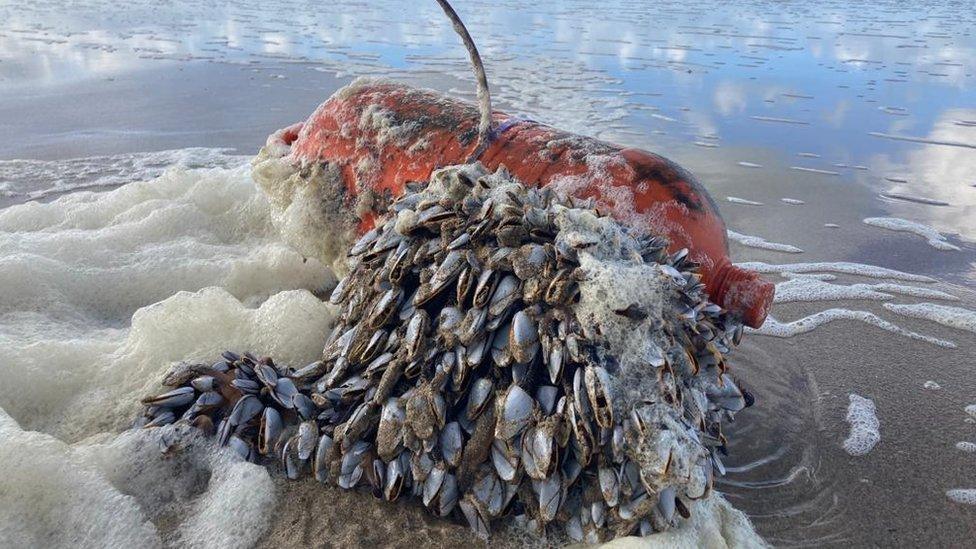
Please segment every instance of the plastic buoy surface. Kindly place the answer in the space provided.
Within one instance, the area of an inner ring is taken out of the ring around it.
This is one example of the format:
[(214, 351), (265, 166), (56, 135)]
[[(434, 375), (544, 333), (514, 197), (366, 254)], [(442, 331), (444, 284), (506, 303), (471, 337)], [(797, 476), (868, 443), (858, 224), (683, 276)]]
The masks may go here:
[[(477, 147), (478, 110), (474, 105), (431, 91), (391, 82), (362, 79), (335, 93), (304, 122), (282, 129), (269, 139), (269, 144), (289, 147), (293, 162), (329, 162), (339, 165), (347, 191), (352, 197), (366, 191), (393, 197), (401, 195), (408, 181), (426, 181), (436, 168), (477, 160), (493, 171), (502, 165), (527, 185), (553, 185), (579, 198), (594, 197), (601, 208), (638, 231), (663, 235), (670, 240), (669, 251), (688, 248), (691, 259), (700, 264), (704, 283), (712, 300), (738, 316), (747, 326), (758, 327), (764, 322), (773, 301), (774, 285), (756, 273), (734, 266), (729, 258), (726, 227), (713, 200), (690, 173), (665, 158), (643, 150), (626, 148), (497, 112), (492, 114), (495, 126), (490, 145), (476, 158), (471, 158)], [(360, 230), (371, 229), (375, 215), (363, 215)]]

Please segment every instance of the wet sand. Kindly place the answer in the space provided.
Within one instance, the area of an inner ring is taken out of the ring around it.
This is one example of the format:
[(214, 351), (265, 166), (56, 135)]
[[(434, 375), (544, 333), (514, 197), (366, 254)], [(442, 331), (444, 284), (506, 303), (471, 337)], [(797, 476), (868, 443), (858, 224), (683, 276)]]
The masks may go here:
[[(956, 441), (973, 439), (975, 425), (963, 409), (972, 402), (974, 389), (970, 373), (976, 352), (960, 332), (927, 323), (925, 332), (961, 342), (960, 349), (944, 350), (849, 321), (835, 321), (795, 340), (753, 336), (741, 346), (734, 366), (760, 398), (757, 407), (738, 417), (730, 451), (738, 464), (765, 457), (770, 450), (785, 449), (785, 456), (750, 471), (730, 474), (723, 484), (731, 503), (749, 513), (767, 540), (776, 545), (815, 544), (952, 547), (976, 534), (971, 508), (947, 502), (944, 491), (972, 483), (972, 456), (955, 448)], [(850, 428), (845, 420), (850, 392), (874, 399), (881, 424), (881, 440), (867, 456), (853, 457), (841, 448)], [(790, 318), (815, 310), (808, 306), (779, 307), (776, 314)], [(942, 389), (924, 389), (927, 380), (936, 381)], [(882, 307), (866, 306), (867, 310), (883, 315)], [(971, 293), (966, 303), (975, 304)]]
[(333, 91), (350, 80), (330, 74), (287, 67), (275, 69), (208, 63), (179, 64), (170, 62), (147, 66), (144, 70), (124, 74), (114, 78), (65, 83), (48, 87), (42, 94), (0, 93), (0, 159), (27, 158), (49, 160), (194, 147), (229, 148), (240, 154), (252, 155), (270, 134), (285, 122), (301, 120)]
[(390, 503), (375, 498), (365, 490), (345, 491), (333, 486), (325, 486), (309, 478), (295, 482), (278, 480), (276, 487), (280, 502), (273, 512), (279, 518), (273, 521), (269, 529), (256, 546), (261, 549), (284, 547), (342, 548), (347, 547), (384, 547), (410, 549), (421, 547), (485, 547), (486, 543), (473, 536), (467, 525), (433, 517), (417, 502), (401, 501)]

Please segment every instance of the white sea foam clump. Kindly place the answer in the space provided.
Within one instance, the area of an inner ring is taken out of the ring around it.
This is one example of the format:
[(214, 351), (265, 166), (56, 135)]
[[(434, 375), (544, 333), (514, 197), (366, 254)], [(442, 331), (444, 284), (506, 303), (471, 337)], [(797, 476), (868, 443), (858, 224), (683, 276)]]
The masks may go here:
[(731, 230), (727, 231), (729, 239), (745, 246), (773, 251), (789, 253), (802, 253), (804, 250), (792, 245), (768, 241), (762, 237), (751, 235), (742, 234)]
[(946, 492), (947, 497), (952, 501), (956, 503), (972, 505), (976, 505), (976, 489), (951, 489)]
[(969, 415), (972, 420), (976, 420), (976, 404), (970, 404), (972, 405), (967, 405), (964, 409), (965, 412)]
[(785, 264), (771, 264), (760, 262), (745, 262), (736, 264), (741, 268), (755, 271), (761, 273), (804, 273), (827, 272), (877, 278), (886, 278), (896, 280), (931, 283), (937, 281), (933, 278), (872, 265), (849, 262), (809, 262)]
[(0, 405), (25, 428), (44, 431), (72, 442), (99, 430), (121, 427), (136, 408), (136, 397), (156, 383), (172, 360), (211, 358), (225, 346), (239, 346), (297, 361), (311, 360), (322, 345), (308, 334), (327, 334), (333, 310), (303, 288), (325, 291), (335, 277), (317, 261), (307, 260), (280, 242), (270, 223), (268, 202), (258, 193), (246, 168), (170, 172), (155, 180), (130, 184), (108, 193), (75, 193), (49, 203), (31, 203), (0, 210), (0, 354), (6, 358), (0, 363)]
[(831, 308), (788, 322), (781, 322), (772, 316), (768, 316), (763, 325), (759, 329), (746, 328), (747, 332), (761, 335), (784, 338), (789, 338), (810, 332), (821, 326), (837, 320), (856, 320), (902, 336), (947, 348), (956, 348), (956, 344), (951, 341), (945, 340), (908, 330), (883, 319), (868, 311), (856, 310), (841, 308)]
[(232, 169), (172, 170), (157, 179), (129, 184), (111, 192), (70, 194), (49, 203), (31, 203), (0, 210), (0, 395), (0, 545), (62, 547), (250, 546), (261, 536), (274, 495), (266, 470), (216, 453), (208, 441), (191, 441), (173, 456), (163, 458), (154, 431), (124, 431), (139, 410), (139, 397), (159, 391), (158, 382), (174, 361), (212, 358), (226, 347), (273, 355), (283, 363), (302, 365), (318, 357), (334, 316), (334, 308), (312, 294), (330, 288), (335, 276), (319, 262), (302, 256), (282, 243), (270, 220), (269, 202), (259, 193), (246, 167)]
[(266, 512), (274, 497), (273, 483), (264, 468), (243, 461), (229, 451), (218, 452), (194, 430), (184, 427), (178, 454), (162, 455), (158, 439), (178, 432), (173, 426), (151, 431), (128, 431), (116, 437), (106, 436), (71, 445), (43, 433), (24, 430), (0, 408), (0, 460), (5, 472), (0, 478), (0, 539), (9, 547), (160, 547), (173, 544), (191, 547), (248, 547), (254, 544), (268, 523)]
[(727, 196), (728, 202), (736, 204), (757, 206), (761, 206), (764, 204), (761, 202), (755, 201), (733, 196)]
[(915, 304), (883, 304), (886, 309), (905, 316), (927, 320), (941, 324), (945, 326), (976, 333), (976, 311), (963, 308), (927, 303), (917, 303)]
[(684, 549), (765, 548), (770, 547), (755, 531), (748, 517), (741, 511), (734, 508), (721, 494), (714, 494), (704, 500), (695, 503), (691, 510), (691, 518), (681, 527), (658, 533), (645, 537), (629, 537), (619, 538), (600, 546), (604, 549)]
[[(355, 239), (358, 207), (347, 200), (348, 196), (340, 166), (335, 163), (316, 163), (301, 165), (291, 158), (289, 148), (283, 144), (277, 134), (273, 134), (252, 161), (253, 176), (270, 205), (270, 219), (283, 241), (305, 256), (314, 259), (341, 274), (345, 271), (346, 251)], [(360, 189), (359, 200), (367, 200), (373, 196), (369, 189)]]
[(863, 456), (870, 452), (881, 439), (880, 430), (880, 423), (877, 417), (875, 403), (871, 400), (852, 393), (848, 396), (850, 401), (846, 418), (851, 427), (849, 435), (843, 444), (844, 449), (853, 456)]
[(133, 183), (107, 193), (76, 192), (49, 203), (33, 202), (0, 210), (0, 334), (8, 333), (9, 326), (22, 325), (14, 316), (40, 315), (36, 327), (50, 334), (101, 327), (123, 327), (135, 310), (168, 297), (181, 290), (195, 291), (210, 286), (220, 286), (251, 306), (282, 290), (298, 288), (327, 289), (334, 281), (329, 272), (316, 261), (304, 262), (302, 256), (282, 243), (269, 220), (270, 210), (267, 200), (258, 193), (246, 167), (188, 171), (172, 170), (157, 179)]
[(109, 156), (84, 157), (64, 160), (46, 160), (24, 159), (0, 160), (0, 195), (28, 197), (34, 199), (74, 190), (117, 186), (134, 181), (142, 181), (158, 177), (168, 168), (178, 168), (182, 170), (207, 167), (231, 167), (243, 164), (248, 157), (233, 154), (233, 150), (224, 148), (186, 148), (160, 151), (116, 154)]
[(945, 251), (958, 251), (960, 248), (946, 241), (945, 237), (940, 232), (933, 228), (923, 224), (903, 219), (890, 217), (873, 217), (862, 220), (865, 224), (899, 232), (908, 232), (924, 237), (933, 248)]
[(859, 283), (847, 285), (829, 283), (835, 276), (831, 275), (788, 274), (789, 279), (776, 284), (775, 303), (845, 300), (887, 300), (893, 298), (892, 293), (930, 299), (939, 299), (955, 301), (959, 298), (937, 289), (892, 283), (881, 283), (871, 284)]
[(21, 430), (15, 421), (0, 409), (0, 459), (4, 472), (0, 477), (0, 537), (6, 546), (17, 547), (65, 546), (76, 543), (83, 547), (111, 546), (156, 547), (161, 545), (156, 529), (133, 498), (120, 492), (102, 475), (75, 454), (70, 446), (49, 435)]
[(621, 230), (620, 225), (608, 218), (599, 218), (591, 213), (563, 209), (555, 218), (560, 230), (558, 238), (570, 245), (577, 242), (595, 242), (593, 253), (586, 251), (579, 254), (580, 268), (585, 275), (580, 284), (580, 301), (576, 307), (576, 313), (584, 324), (599, 327), (613, 354), (620, 362), (625, 371), (646, 368), (646, 357), (655, 351), (647, 347), (659, 347), (662, 343), (654, 341), (644, 325), (636, 329), (634, 322), (615, 312), (624, 310), (633, 305), (639, 306), (646, 314), (648, 326), (662, 321), (666, 295), (670, 292), (665, 283), (665, 278), (657, 265), (644, 263), (637, 254), (636, 241)]
[(958, 450), (971, 453), (976, 453), (976, 443), (967, 441), (961, 441), (957, 442), (955, 446)]

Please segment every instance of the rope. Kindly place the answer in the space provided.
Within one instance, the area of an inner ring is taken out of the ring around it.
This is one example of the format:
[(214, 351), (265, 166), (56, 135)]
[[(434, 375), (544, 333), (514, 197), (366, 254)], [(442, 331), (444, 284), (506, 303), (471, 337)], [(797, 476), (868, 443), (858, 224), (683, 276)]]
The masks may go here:
[(455, 31), (460, 37), (468, 53), (476, 79), (480, 119), (478, 127), (478, 144), (471, 156), (471, 160), (477, 160), (490, 144), (494, 136), (492, 129), (492, 113), (490, 93), (486, 74), (483, 63), (471, 36), (456, 12), (446, 0), (436, 0), (452, 23)]

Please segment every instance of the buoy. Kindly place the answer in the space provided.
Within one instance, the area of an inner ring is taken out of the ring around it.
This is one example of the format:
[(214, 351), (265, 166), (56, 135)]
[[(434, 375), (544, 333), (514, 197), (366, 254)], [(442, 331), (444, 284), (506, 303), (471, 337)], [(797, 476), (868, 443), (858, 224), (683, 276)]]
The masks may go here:
[[(774, 298), (774, 285), (756, 273), (736, 266), (730, 261), (725, 224), (714, 201), (691, 173), (665, 158), (647, 151), (624, 147), (557, 129), (544, 124), (494, 111), (490, 138), (479, 148), (479, 110), (475, 105), (426, 89), (421, 89), (390, 81), (363, 78), (336, 92), (304, 122), (278, 131), (268, 139), (271, 146), (288, 148), (291, 161), (305, 166), (317, 162), (337, 164), (342, 172), (346, 192), (353, 198), (364, 192), (394, 198), (404, 193), (406, 183), (427, 181), (436, 168), (477, 160), (493, 171), (503, 165), (517, 178), (528, 185), (554, 185), (577, 198), (594, 198), (599, 206), (636, 231), (667, 237), (671, 253), (687, 247), (690, 258), (698, 264), (710, 298), (753, 328), (762, 325)], [(375, 213), (361, 216), (360, 232), (371, 229)]]

